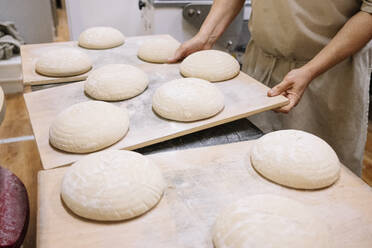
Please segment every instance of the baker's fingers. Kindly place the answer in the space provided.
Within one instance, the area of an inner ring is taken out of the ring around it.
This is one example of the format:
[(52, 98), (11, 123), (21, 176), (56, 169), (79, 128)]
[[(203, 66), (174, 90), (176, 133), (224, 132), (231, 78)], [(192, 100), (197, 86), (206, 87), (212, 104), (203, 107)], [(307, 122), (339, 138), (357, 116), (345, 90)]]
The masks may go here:
[(175, 63), (182, 59), (185, 55), (184, 54), (186, 53), (186, 49), (182, 46), (180, 46), (176, 51), (173, 57), (169, 58), (168, 59), (168, 63)]
[(289, 113), (292, 108), (296, 106), (299, 101), (299, 99), (297, 95), (288, 94), (287, 97), (289, 99), (289, 103), (286, 105), (282, 107), (276, 109), (273, 111), (280, 113)]
[(292, 87), (293, 84), (292, 81), (289, 81), (285, 79), (280, 83), (278, 84), (274, 87), (268, 91), (268, 96), (273, 97), (273, 96), (277, 96), (281, 94), (291, 87)]

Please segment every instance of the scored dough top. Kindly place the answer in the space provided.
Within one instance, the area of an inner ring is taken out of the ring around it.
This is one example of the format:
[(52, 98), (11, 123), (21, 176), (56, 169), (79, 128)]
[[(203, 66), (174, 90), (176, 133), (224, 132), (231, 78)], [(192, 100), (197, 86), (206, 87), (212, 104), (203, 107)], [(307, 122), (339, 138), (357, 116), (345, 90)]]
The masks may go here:
[(148, 158), (138, 153), (129, 151), (123, 151), (109, 150), (86, 156), (71, 166), (67, 171), (63, 179), (61, 191), (62, 198), (66, 204), (72, 211), (80, 216), (90, 219), (112, 221), (128, 219), (135, 217), (142, 214), (155, 206), (162, 196), (165, 187), (165, 183), (158, 167)]
[(223, 109), (224, 105), (224, 97), (221, 91), (213, 84), (205, 80), (194, 78), (184, 78), (182, 79), (178, 79), (165, 83), (156, 90), (153, 97), (153, 110), (161, 116), (168, 119), (180, 121), (193, 121), (208, 118), (215, 115)]
[(249, 247), (292, 248), (311, 248), (315, 247), (320, 248), (330, 248), (330, 243), (329, 230), (327, 225), (320, 220), (310, 208), (297, 201), (288, 198), (271, 195), (255, 195), (241, 199), (224, 209), (218, 216), (212, 232), (213, 238), (213, 242), (216, 248), (245, 248)]
[(80, 46), (85, 48), (92, 49), (106, 49), (115, 47), (123, 44), (125, 40), (125, 38), (123, 34), (118, 30), (114, 28), (110, 27), (93, 27), (85, 30), (81, 33), (78, 40)]
[(135, 96), (143, 92), (146, 88), (149, 82), (149, 80), (145, 72), (134, 66), (125, 64), (110, 64), (101, 67), (91, 72), (86, 81), (84, 85), (84, 89), (87, 94), (96, 99), (110, 101), (114, 101), (127, 99)]
[(334, 150), (323, 140), (312, 134), (297, 130), (282, 130), (267, 134), (257, 140), (252, 148), (251, 155), (252, 166), (261, 174), (265, 177), (279, 184), (300, 189), (316, 189), (326, 187), (332, 184), (338, 179), (340, 172), (340, 162)]
[(49, 135), (50, 143), (55, 147), (64, 151), (76, 153), (85, 153), (99, 150), (111, 145), (124, 137), (128, 130), (129, 124), (129, 119), (127, 110), (124, 108), (120, 108), (110, 103), (98, 101), (88, 101), (73, 105), (61, 112), (52, 123), (49, 130)]
[(168, 59), (174, 56), (175, 52), (180, 45), (181, 44), (177, 41), (173, 39), (168, 39), (164, 38), (162, 39), (151, 39), (144, 42), (139, 48), (138, 53), (138, 57), (145, 61), (157, 63), (165, 63), (169, 60)]
[(234, 77), (239, 74), (240, 70), (240, 66), (237, 60), (228, 53), (216, 50), (204, 50), (193, 53), (184, 59), (180, 66), (180, 73), (186, 77), (194, 77), (203, 79), (214, 82), (215, 81), (222, 81), (230, 79)]
[(57, 48), (49, 49), (43, 53), (37, 61), (35, 65), (35, 70), (40, 74), (48, 76), (72, 76), (82, 74), (90, 70), (92, 66), (92, 62), (88, 55), (76, 48), (68, 47), (64, 47), (62, 48)]

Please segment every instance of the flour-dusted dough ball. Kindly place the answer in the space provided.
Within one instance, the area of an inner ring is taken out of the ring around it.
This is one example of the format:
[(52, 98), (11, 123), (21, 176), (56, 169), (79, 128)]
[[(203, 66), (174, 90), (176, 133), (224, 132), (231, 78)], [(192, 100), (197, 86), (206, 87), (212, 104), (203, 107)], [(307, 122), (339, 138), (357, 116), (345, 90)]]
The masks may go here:
[(212, 117), (221, 111), (224, 106), (224, 97), (220, 90), (213, 84), (205, 80), (194, 78), (185, 78), (181, 79), (177, 79), (164, 84), (156, 90), (153, 98), (152, 105), (155, 112), (164, 118), (179, 121), (194, 121)]
[(65, 203), (75, 214), (89, 219), (107, 221), (115, 221), (129, 219), (140, 215), (148, 211), (158, 203), (164, 191), (165, 185), (161, 172), (155, 164), (148, 158), (136, 152), (110, 150), (88, 155), (72, 165), (67, 171), (63, 178), (61, 190), (61, 195)]
[(266, 248), (315, 248), (326, 248), (330, 247), (330, 237), (328, 227), (317, 217), (313, 211), (301, 203), (287, 198), (271, 195), (254, 195), (240, 200), (223, 210), (218, 217), (213, 228), (212, 235), (213, 242), (216, 248), (249, 248), (253, 247)]
[(263, 176), (276, 183), (286, 186), (299, 189), (316, 189), (326, 187), (334, 183), (339, 178), (340, 170), (340, 162), (334, 150), (323, 140), (316, 136), (306, 132), (295, 130), (282, 130), (267, 134), (257, 140), (252, 148), (251, 155), (251, 162), (253, 167)]
[(123, 34), (118, 30), (114, 28), (110, 27), (93, 27), (85, 30), (81, 33), (78, 40), (80, 46), (85, 48), (92, 49), (106, 49), (115, 47), (123, 44), (125, 40), (125, 38)]
[(35, 67), (36, 72), (43, 75), (55, 77), (72, 76), (79, 75), (84, 73), (88, 71), (92, 68), (92, 62), (88, 55), (76, 48), (70, 47), (65, 47), (61, 48), (50, 49), (45, 52), (41, 56), (36, 62)]
[(175, 52), (180, 45), (181, 44), (177, 41), (169, 38), (169, 39), (164, 38), (162, 39), (151, 39), (144, 42), (139, 48), (138, 53), (138, 57), (143, 60), (145, 61), (157, 63), (165, 63), (169, 60), (168, 59), (173, 57), (175, 53)]
[(214, 82), (227, 80), (232, 78), (239, 74), (240, 70), (240, 66), (237, 60), (228, 53), (216, 50), (204, 50), (202, 51), (196, 52), (190, 55), (184, 59), (180, 66), (180, 71), (183, 76), (188, 77), (194, 77), (203, 79)]
[(73, 105), (66, 109), (58, 115), (51, 125), (49, 131), (49, 139), (51, 144), (55, 147), (61, 150), (74, 153), (84, 153), (96, 151), (111, 145), (123, 138), (128, 131), (129, 123), (129, 117), (126, 109), (118, 107), (112, 104), (99, 101), (88, 101)]
[(109, 64), (95, 70), (91, 72), (86, 81), (84, 87), (86, 93), (92, 97), (99, 100), (114, 101), (128, 99), (140, 94), (145, 90), (149, 82), (147, 75), (143, 71), (136, 67), (131, 65), (121, 64)]

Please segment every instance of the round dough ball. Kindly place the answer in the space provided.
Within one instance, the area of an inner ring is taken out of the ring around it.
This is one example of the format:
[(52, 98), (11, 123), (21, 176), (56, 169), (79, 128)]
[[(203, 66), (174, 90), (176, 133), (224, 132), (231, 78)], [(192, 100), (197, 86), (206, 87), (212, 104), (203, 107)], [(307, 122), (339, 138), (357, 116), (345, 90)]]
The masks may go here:
[(232, 78), (239, 74), (240, 70), (240, 66), (237, 60), (228, 53), (216, 50), (204, 50), (202, 51), (196, 52), (190, 55), (184, 59), (180, 66), (180, 71), (183, 76), (188, 77), (194, 77), (203, 79), (214, 82), (227, 80)]
[(80, 34), (78, 41), (80, 46), (85, 48), (92, 49), (106, 49), (115, 47), (123, 44), (125, 39), (124, 35), (118, 30), (114, 28), (110, 27), (93, 27), (87, 29)]
[(155, 112), (164, 118), (179, 121), (194, 121), (212, 117), (221, 111), (224, 106), (224, 97), (220, 90), (216, 86), (205, 80), (193, 78), (185, 78), (181, 79), (177, 79), (164, 84), (156, 90), (153, 98), (152, 105)]
[(98, 100), (115, 101), (131, 98), (141, 93), (145, 90), (148, 85), (149, 81), (147, 75), (143, 71), (138, 68), (134, 66), (123, 64), (110, 64), (102, 67), (91, 72), (86, 81), (84, 87), (86, 93), (90, 96)]
[(59, 48), (51, 49), (42, 54), (40, 58), (37, 61), (35, 67), (36, 72), (43, 75), (56, 77), (73, 76), (82, 74), (88, 71), (92, 68), (92, 62), (88, 55), (81, 51), (75, 48), (69, 47)]
[(335, 182), (339, 178), (340, 170), (340, 162), (335, 152), (325, 141), (314, 135), (302, 131), (294, 130), (282, 130), (267, 134), (257, 140), (252, 148), (251, 155), (251, 162), (253, 167), (263, 176), (276, 183), (286, 186), (299, 189), (315, 189), (327, 187)]
[(136, 152), (126, 151), (109, 150), (88, 155), (72, 165), (67, 171), (62, 181), (61, 194), (62, 198), (65, 203), (75, 214), (89, 219), (105, 221), (115, 221), (129, 219), (140, 215), (148, 211), (158, 203), (164, 191), (165, 185), (161, 172), (155, 164), (148, 158)]
[(58, 115), (51, 125), (49, 132), (49, 138), (51, 145), (61, 150), (74, 153), (84, 153), (96, 151), (112, 145), (124, 137), (128, 130), (129, 124), (129, 117), (126, 109), (120, 108), (112, 104), (99, 101), (88, 101), (73, 105), (66, 109)]
[(168, 59), (173, 57), (175, 53), (175, 52), (180, 45), (181, 44), (177, 41), (172, 39), (152, 39), (145, 41), (139, 48), (138, 53), (138, 57), (143, 60), (148, 62), (161, 63), (165, 63), (169, 60)]
[(218, 217), (212, 231), (213, 242), (216, 248), (247, 248), (251, 247), (270, 248), (311, 248), (315, 247), (320, 248), (328, 248), (330, 243), (330, 237), (328, 227), (319, 220), (306, 206), (299, 202), (287, 198), (271, 195), (255, 195), (240, 200), (223, 210)]

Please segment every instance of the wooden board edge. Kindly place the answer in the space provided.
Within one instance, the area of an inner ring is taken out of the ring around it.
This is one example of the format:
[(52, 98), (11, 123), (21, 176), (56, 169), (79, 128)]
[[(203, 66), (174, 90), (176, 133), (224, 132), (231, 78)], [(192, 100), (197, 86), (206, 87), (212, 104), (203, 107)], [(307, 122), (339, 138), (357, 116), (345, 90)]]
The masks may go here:
[(43, 195), (46, 188), (46, 186), (44, 186), (45, 182), (45, 179), (43, 178), (47, 177), (47, 173), (44, 173), (47, 171), (40, 170), (37, 174), (37, 200), (36, 204), (37, 208), (36, 219), (36, 247), (39, 248), (41, 243), (40, 239), (42, 235), (39, 232), (43, 229), (38, 226), (42, 225), (43, 220), (41, 217), (41, 211), (43, 206), (40, 204), (42, 204), (41, 200), (42, 198), (41, 196)]
[(242, 114), (225, 119), (210, 123), (206, 124), (202, 126), (195, 127), (187, 130), (175, 133), (174, 134), (155, 139), (135, 145), (119, 149), (122, 150), (134, 150), (155, 144), (159, 143), (179, 137), (193, 133), (224, 124), (235, 121), (241, 119), (246, 118), (255, 114), (281, 107), (286, 105), (289, 101), (287, 98), (286, 101), (282, 102), (253, 111), (254, 112), (246, 113)]
[[(175, 138), (207, 129), (213, 127), (244, 118), (248, 117), (257, 113), (259, 113), (286, 105), (290, 101), (285, 98), (285, 101), (281, 101), (277, 103), (263, 108), (257, 109), (252, 112), (242, 114), (225, 119), (210, 123), (179, 132), (166, 136), (144, 142), (131, 146), (121, 148), (116, 149), (118, 150), (134, 150), (155, 144)], [(49, 170), (58, 168), (68, 166), (72, 164), (78, 160), (71, 161), (57, 166), (50, 165), (41, 158), (42, 166), (44, 170)], [(91, 154), (93, 153), (88, 153)]]
[[(240, 141), (222, 144), (206, 146), (199, 147), (193, 148), (187, 148), (179, 150), (164, 151), (156, 152), (158, 153), (148, 154), (147, 154), (143, 156), (150, 157), (157, 156), (167, 154), (172, 154), (180, 152), (189, 152), (191, 153), (196, 151), (199, 152), (204, 150), (217, 149), (225, 148), (230, 149), (228, 148), (247, 144), (251, 145), (257, 140), (246, 140), (244, 141)], [(53, 173), (54, 171), (58, 171), (66, 168), (73, 164), (74, 162), (67, 165), (52, 168), (38, 171), (38, 185), (41, 177), (42, 178), (49, 174), (49, 173)], [(122, 150), (124, 149), (119, 149)]]
[(44, 81), (35, 80), (31, 80), (23, 81), (24, 86), (28, 86), (28, 85), (32, 86), (41, 85), (55, 84), (57, 85), (63, 83), (72, 83), (86, 80), (88, 76), (89, 75), (78, 75), (80, 76), (67, 77), (61, 78), (56, 79), (58, 80), (53, 79), (43, 80)]
[(29, 48), (32, 47), (48, 46), (54, 44), (74, 44), (78, 42), (76, 41), (58, 41), (56, 42), (49, 42), (41, 43), (27, 44), (21, 45), (21, 51)]

